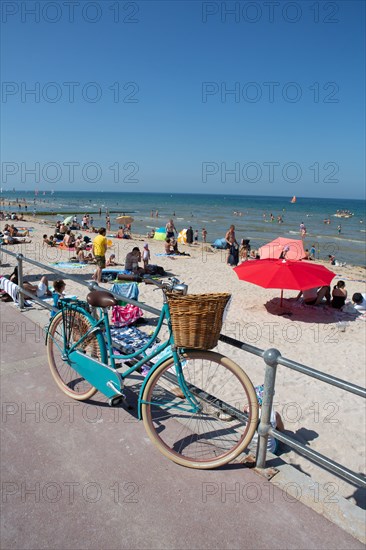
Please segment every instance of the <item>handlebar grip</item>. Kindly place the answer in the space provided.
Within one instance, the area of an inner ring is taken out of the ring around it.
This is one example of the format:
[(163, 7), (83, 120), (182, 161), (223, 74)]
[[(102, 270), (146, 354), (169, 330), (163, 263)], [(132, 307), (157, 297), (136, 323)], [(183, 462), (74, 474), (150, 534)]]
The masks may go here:
[(118, 274), (117, 276), (118, 280), (122, 280), (136, 282), (142, 282), (143, 280), (141, 276), (132, 274), (131, 275), (127, 274)]

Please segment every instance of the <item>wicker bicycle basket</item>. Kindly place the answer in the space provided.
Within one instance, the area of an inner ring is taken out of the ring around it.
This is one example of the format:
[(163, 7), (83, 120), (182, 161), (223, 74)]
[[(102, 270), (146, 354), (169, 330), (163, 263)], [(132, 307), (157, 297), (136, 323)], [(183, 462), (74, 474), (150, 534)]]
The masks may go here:
[(229, 293), (223, 293), (192, 295), (185, 296), (168, 293), (167, 296), (175, 344), (179, 347), (208, 350), (214, 348), (217, 344), (220, 334), (222, 326), (224, 310), (231, 296)]

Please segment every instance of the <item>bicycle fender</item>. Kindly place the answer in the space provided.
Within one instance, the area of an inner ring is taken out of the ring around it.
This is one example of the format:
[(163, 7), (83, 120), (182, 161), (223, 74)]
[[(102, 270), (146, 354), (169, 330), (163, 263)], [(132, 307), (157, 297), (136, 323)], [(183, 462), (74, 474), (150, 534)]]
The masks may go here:
[(138, 398), (138, 417), (140, 421), (142, 418), (142, 411), (141, 413), (142, 404), (141, 402), (145, 387), (148, 381), (152, 375), (157, 369), (163, 363), (172, 358), (173, 358), (173, 354), (169, 354), (157, 362), (149, 371), (141, 387)]

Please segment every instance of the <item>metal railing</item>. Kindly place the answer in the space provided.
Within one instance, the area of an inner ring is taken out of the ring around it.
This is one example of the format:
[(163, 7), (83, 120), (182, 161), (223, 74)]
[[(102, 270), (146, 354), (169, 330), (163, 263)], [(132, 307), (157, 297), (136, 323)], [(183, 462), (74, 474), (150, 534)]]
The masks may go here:
[[(366, 477), (356, 473), (326, 456), (297, 441), (293, 438), (272, 428), (270, 421), (273, 403), (277, 366), (279, 365), (296, 371), (325, 383), (329, 384), (360, 397), (366, 398), (366, 389), (333, 376), (286, 358), (276, 349), (272, 348), (264, 350), (222, 334), (220, 334), (220, 341), (243, 351), (263, 358), (265, 365), (264, 388), (261, 416), (258, 428), (258, 442), (256, 462), (256, 467), (261, 470), (266, 468), (267, 448), (267, 441), (269, 435), (281, 442), (286, 444), (296, 452), (308, 458), (325, 469), (345, 479), (358, 487), (366, 488)], [(94, 282), (85, 282), (72, 275), (25, 257), (21, 254), (12, 252), (0, 247), (0, 251), (16, 258), (18, 265), (18, 272), (20, 292), (19, 307), (24, 308), (24, 295), (29, 296), (43, 307), (51, 310), (55, 308), (38, 299), (23, 288), (23, 261), (62, 277), (74, 281), (90, 290), (106, 290)], [(133, 304), (155, 315), (160, 316), (160, 310), (124, 296), (123, 301)], [(117, 300), (121, 300), (121, 295), (111, 292)]]

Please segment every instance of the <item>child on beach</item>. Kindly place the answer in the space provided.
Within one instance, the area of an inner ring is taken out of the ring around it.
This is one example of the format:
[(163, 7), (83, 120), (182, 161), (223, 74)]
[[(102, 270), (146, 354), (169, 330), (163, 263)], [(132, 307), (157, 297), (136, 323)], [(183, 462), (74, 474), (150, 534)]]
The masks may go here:
[(115, 254), (111, 254), (109, 258), (107, 259), (106, 263), (106, 267), (112, 266), (116, 266), (117, 264), (115, 260)]
[[(58, 305), (60, 298), (64, 297), (64, 292), (66, 285), (66, 283), (61, 279), (53, 281), (53, 289), (54, 289), (52, 294), (53, 302), (53, 306), (57, 308), (59, 307)], [(50, 317), (52, 318), (56, 315), (56, 311), (51, 311), (51, 313)]]
[(149, 248), (148, 243), (145, 243), (143, 249), (144, 247), (142, 258), (145, 271), (146, 270), (151, 256)]
[(366, 293), (363, 294), (359, 293), (354, 293), (352, 297), (352, 300), (354, 305), (354, 309), (362, 312), (366, 311)]

